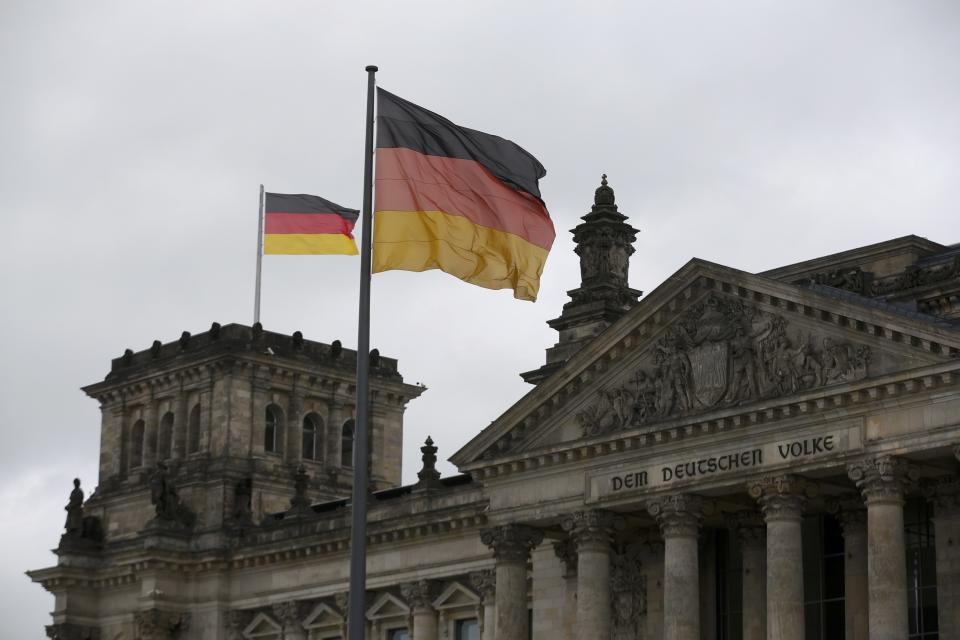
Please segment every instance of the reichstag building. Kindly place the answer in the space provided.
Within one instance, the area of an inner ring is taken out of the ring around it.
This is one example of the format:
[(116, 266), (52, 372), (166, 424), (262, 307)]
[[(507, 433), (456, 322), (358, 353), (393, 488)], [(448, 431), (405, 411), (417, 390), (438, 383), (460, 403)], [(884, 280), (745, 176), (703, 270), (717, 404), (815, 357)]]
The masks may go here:
[[(542, 366), (522, 374), (532, 389), (450, 458), (460, 474), (444, 478), (436, 471), (437, 447), (426, 441), (416, 484), (400, 484), (404, 410), (425, 388), (404, 382), (395, 359), (371, 353), (372, 425), (366, 635), (369, 640), (667, 640), (960, 639), (960, 248), (911, 235), (754, 274), (694, 258), (647, 296), (628, 287), (628, 269), (636, 234), (605, 182), (573, 234), (582, 278), (551, 327), (559, 333)], [(83, 388), (102, 410), (99, 482), (88, 497), (78, 482), (70, 494), (55, 564), (28, 574), (55, 597), (48, 637), (65, 640), (326, 640), (344, 637), (347, 595), (356, 351), (238, 324), (212, 325), (208, 331), (117, 356), (103, 380)]]

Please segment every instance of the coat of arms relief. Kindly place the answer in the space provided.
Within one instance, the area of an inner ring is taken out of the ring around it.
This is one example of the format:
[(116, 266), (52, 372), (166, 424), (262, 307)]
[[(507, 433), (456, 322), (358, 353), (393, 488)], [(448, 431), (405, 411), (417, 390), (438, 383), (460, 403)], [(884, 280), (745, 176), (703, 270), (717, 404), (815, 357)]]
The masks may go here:
[(636, 370), (624, 384), (600, 390), (594, 403), (576, 415), (585, 438), (672, 417), (696, 413), (794, 393), (818, 387), (866, 378), (871, 353), (869, 347), (803, 333), (790, 327), (783, 317), (746, 304), (741, 300), (711, 294), (684, 313), (653, 346), (648, 362)]

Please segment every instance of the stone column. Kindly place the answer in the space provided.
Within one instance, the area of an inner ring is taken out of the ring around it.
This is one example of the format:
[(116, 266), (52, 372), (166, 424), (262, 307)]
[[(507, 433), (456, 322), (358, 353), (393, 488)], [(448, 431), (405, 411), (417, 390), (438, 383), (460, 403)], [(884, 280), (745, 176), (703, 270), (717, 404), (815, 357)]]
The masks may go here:
[(908, 618), (906, 572), (906, 559), (903, 512), (904, 493), (911, 471), (906, 461), (890, 456), (879, 456), (861, 460), (848, 465), (848, 474), (860, 490), (867, 504), (867, 516), (869, 631), (869, 640), (901, 640), (908, 636)]
[(186, 402), (187, 398), (186, 393), (183, 391), (181, 382), (181, 388), (176, 397), (174, 403), (174, 417), (173, 432), (171, 435), (171, 457), (178, 460), (186, 457), (187, 447), (188, 411)]
[(597, 638), (609, 638), (611, 626), (610, 577), (610, 548), (613, 530), (622, 524), (622, 520), (610, 512), (599, 510), (586, 510), (573, 513), (562, 522), (563, 529), (571, 535), (577, 554), (577, 618), (575, 639), (580, 640), (593, 640)]
[(432, 582), (425, 580), (420, 580), (401, 585), (401, 593), (410, 608), (412, 617), (412, 640), (437, 640), (438, 632), (437, 613), (432, 605), (435, 591)]
[(657, 519), (664, 541), (664, 579), (663, 590), (664, 612), (664, 640), (700, 640), (700, 626), (698, 533), (702, 515), (702, 500), (697, 496), (686, 494), (678, 494), (651, 501), (648, 505), (648, 512)]
[(937, 599), (939, 626), (939, 639), (944, 640), (960, 640), (960, 477), (950, 476), (940, 479), (934, 484), (926, 488), (925, 493), (934, 506), (935, 512), (934, 520), (935, 534), (937, 582)]
[(482, 611), (478, 613), (478, 624), (481, 640), (494, 640), (495, 624), (495, 594), (496, 590), (495, 571), (488, 569), (474, 572), (469, 575), (472, 586), (480, 596)]
[(742, 640), (764, 640), (766, 636), (766, 529), (762, 514), (755, 511), (743, 511), (730, 515), (728, 522), (740, 546), (742, 559)]
[(324, 448), (324, 467), (329, 470), (332, 469), (340, 469), (341, 463), (342, 431), (342, 427), (344, 420), (342, 417), (343, 411), (343, 404), (334, 398), (330, 403), (327, 424), (326, 432), (323, 436)]
[(543, 540), (543, 532), (531, 527), (515, 524), (509, 524), (485, 530), (481, 534), (482, 541), (493, 550), (496, 566), (496, 588), (495, 603), (496, 613), (495, 636), (496, 640), (527, 640), (528, 615), (527, 611), (527, 564), (531, 550)]
[(299, 464), (302, 457), (302, 431), (303, 409), (303, 395), (294, 387), (289, 399), (287, 413), (287, 424), (282, 438), (285, 444), (283, 451), (285, 460), (292, 464)]
[(294, 601), (275, 603), (272, 608), (274, 615), (282, 624), (283, 640), (307, 640), (307, 633), (302, 624), (300, 608), (298, 603)]
[(765, 477), (748, 485), (749, 494), (760, 503), (766, 527), (766, 598), (767, 640), (804, 640), (802, 536), (801, 535), (802, 511), (810, 486), (800, 477), (788, 475)]
[(868, 621), (868, 588), (866, 511), (859, 496), (846, 496), (830, 502), (828, 506), (840, 523), (844, 539), (845, 601), (845, 640), (867, 640), (869, 636)]
[(564, 587), (561, 605), (561, 612), (560, 623), (563, 630), (561, 640), (573, 640), (576, 632), (577, 586), (577, 566), (578, 562), (575, 543), (569, 537), (553, 543), (554, 554), (560, 560), (562, 577), (564, 581)]

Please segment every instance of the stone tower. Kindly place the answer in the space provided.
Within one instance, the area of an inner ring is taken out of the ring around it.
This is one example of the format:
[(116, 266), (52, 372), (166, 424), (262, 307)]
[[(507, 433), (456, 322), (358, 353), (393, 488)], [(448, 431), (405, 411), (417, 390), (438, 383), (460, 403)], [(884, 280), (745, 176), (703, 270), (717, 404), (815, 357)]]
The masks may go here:
[(613, 190), (608, 184), (604, 173), (600, 186), (595, 191), (594, 203), (589, 213), (582, 217), (583, 222), (570, 232), (574, 235), (575, 253), (580, 257), (581, 285), (567, 293), (572, 300), (565, 304), (559, 317), (548, 321), (548, 325), (559, 332), (559, 342), (546, 350), (546, 363), (538, 369), (521, 374), (526, 383), (537, 384), (548, 377), (585, 344), (625, 314), (638, 300), (643, 293), (630, 288), (628, 283), (629, 259), (635, 250), (633, 246), (638, 230), (627, 223), (627, 217), (618, 211)]
[[(102, 415), (99, 485), (85, 506), (85, 513), (99, 518), (107, 541), (140, 537), (158, 522), (188, 531), (201, 548), (207, 536), (219, 537), (225, 528), (291, 509), (291, 497), (310, 503), (348, 497), (352, 487), (356, 352), (342, 348), (338, 340), (331, 345), (305, 340), (299, 331), (290, 336), (266, 331), (259, 325), (213, 324), (209, 331), (195, 335), (186, 332), (176, 341), (164, 344), (156, 340), (149, 349), (115, 358), (105, 379), (83, 389), (100, 403)], [(423, 387), (405, 384), (394, 360), (373, 352), (371, 356), (371, 487), (376, 490), (400, 485), (403, 414), (408, 401), (422, 394)], [(176, 487), (174, 504), (164, 503), (163, 487)]]

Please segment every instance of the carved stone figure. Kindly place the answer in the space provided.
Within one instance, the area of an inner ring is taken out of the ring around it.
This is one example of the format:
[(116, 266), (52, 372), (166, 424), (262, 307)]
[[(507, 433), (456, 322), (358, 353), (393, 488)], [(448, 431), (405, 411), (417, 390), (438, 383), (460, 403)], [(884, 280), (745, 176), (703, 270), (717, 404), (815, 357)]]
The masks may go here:
[(193, 525), (195, 516), (180, 500), (175, 487), (169, 477), (167, 466), (162, 462), (158, 462), (157, 467), (150, 479), (151, 501), (155, 508), (156, 517), (154, 522), (161, 523), (169, 523), (183, 525), (189, 527)]
[(71, 536), (81, 536), (83, 529), (83, 509), (84, 493), (80, 487), (80, 479), (73, 479), (74, 488), (70, 494), (68, 503), (65, 507), (67, 514), (65, 524), (66, 535)]
[(870, 348), (824, 338), (817, 348), (799, 332), (792, 335), (784, 317), (744, 304), (742, 300), (709, 295), (682, 315), (652, 347), (652, 363), (642, 365), (625, 384), (599, 390), (594, 402), (576, 414), (584, 436), (602, 435), (619, 429), (647, 424), (655, 420), (789, 394), (825, 385), (865, 379), (870, 358)]

